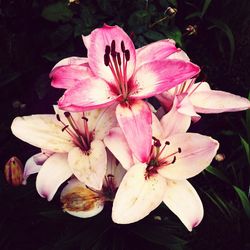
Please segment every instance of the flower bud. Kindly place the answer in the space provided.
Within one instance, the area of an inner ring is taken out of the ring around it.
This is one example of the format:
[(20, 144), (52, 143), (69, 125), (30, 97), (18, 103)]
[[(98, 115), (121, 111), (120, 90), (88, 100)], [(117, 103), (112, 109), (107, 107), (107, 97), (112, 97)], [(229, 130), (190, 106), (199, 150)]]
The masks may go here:
[(175, 8), (169, 7), (165, 10), (164, 14), (172, 18), (173, 17), (176, 15), (177, 11), (177, 9)]
[(13, 186), (18, 186), (22, 184), (23, 176), (23, 166), (22, 162), (16, 157), (14, 156), (10, 158), (5, 165), (4, 172), (5, 178), (7, 182)]
[(225, 159), (225, 154), (221, 153), (219, 153), (215, 155), (215, 160), (219, 162), (226, 160)]
[(63, 206), (62, 206), (64, 211), (74, 216), (82, 218), (88, 218), (96, 215), (102, 211), (104, 206), (104, 200), (102, 199), (102, 195), (95, 192), (86, 187), (84, 184), (79, 181), (75, 179), (76, 180), (70, 180), (69, 182), (62, 191), (60, 199)]
[(186, 28), (186, 35), (190, 36), (195, 35), (197, 35), (197, 31), (198, 29), (197, 25), (188, 25)]

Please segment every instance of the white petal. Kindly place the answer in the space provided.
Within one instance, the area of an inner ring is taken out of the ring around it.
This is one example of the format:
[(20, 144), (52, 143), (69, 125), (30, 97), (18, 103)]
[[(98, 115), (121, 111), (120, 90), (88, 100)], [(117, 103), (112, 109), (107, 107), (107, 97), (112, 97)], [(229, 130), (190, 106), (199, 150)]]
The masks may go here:
[(113, 205), (112, 214), (112, 218), (115, 223), (121, 224), (125, 224), (132, 223), (138, 221), (146, 216), (159, 205), (162, 201), (163, 197), (165, 193), (166, 185), (166, 180), (162, 177), (158, 175), (148, 177), (150, 178), (145, 177), (147, 164), (138, 163), (140, 164), (132, 166), (128, 171), (124, 177), (116, 194)]
[(202, 203), (197, 193), (193, 187), (189, 182), (185, 180), (181, 181), (174, 181), (168, 180), (167, 185), (166, 192), (163, 201), (168, 207), (172, 212), (176, 214), (189, 231), (193, 231), (191, 230), (200, 223), (203, 217), (204, 212)]
[(103, 180), (106, 172), (107, 166), (107, 156), (106, 152), (105, 147), (102, 141), (98, 140), (94, 140), (91, 144), (91, 149), (87, 152), (82, 151), (80, 148), (76, 147), (69, 152), (68, 159), (69, 164), (75, 176), (81, 181), (91, 188), (98, 190), (102, 189)]
[(34, 115), (30, 116), (19, 117), (15, 118), (11, 126), (12, 133), (17, 137), (22, 140), (34, 146), (55, 152), (63, 153), (68, 151), (72, 148), (73, 144), (70, 136), (66, 132), (62, 132), (62, 127), (56, 119), (55, 115)]
[(67, 154), (63, 154), (58, 153), (54, 154), (50, 157), (48, 159), (43, 165), (37, 176), (36, 183), (36, 187), (38, 192), (40, 196), (46, 198), (47, 198), (49, 202), (53, 197), (57, 190), (60, 185), (69, 178), (72, 174), (72, 172), (68, 164), (67, 159)]

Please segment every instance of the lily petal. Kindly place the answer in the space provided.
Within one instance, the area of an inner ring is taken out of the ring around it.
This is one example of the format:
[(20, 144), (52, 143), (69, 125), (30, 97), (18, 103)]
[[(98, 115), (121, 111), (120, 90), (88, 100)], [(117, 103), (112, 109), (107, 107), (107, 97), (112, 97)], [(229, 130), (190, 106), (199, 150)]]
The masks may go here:
[(190, 99), (197, 113), (214, 113), (231, 112), (245, 110), (250, 108), (250, 101), (246, 98), (240, 97), (240, 96), (225, 92), (221, 91), (213, 90), (209, 90), (211, 91), (201, 91), (197, 92), (195, 91), (191, 96), (190, 94)]
[(126, 224), (135, 222), (143, 218), (149, 214), (153, 210), (160, 205), (163, 199), (165, 193), (166, 187), (166, 180), (162, 177), (158, 175), (152, 176), (148, 178), (145, 178), (147, 164), (140, 163), (131, 167), (126, 174), (123, 179), (119, 187), (114, 200), (113, 205), (112, 214), (112, 218), (115, 223), (122, 224)]
[(75, 56), (71, 57), (65, 58), (61, 60), (54, 66), (52, 70), (56, 68), (61, 66), (72, 65), (87, 65), (88, 63), (88, 58), (84, 57), (76, 57)]
[(118, 160), (125, 169), (129, 169), (134, 163), (131, 149), (130, 149), (126, 139), (122, 131), (119, 127), (115, 127), (117, 128), (112, 128), (109, 132), (109, 134), (104, 138), (104, 142), (106, 146)]
[(113, 94), (110, 89), (108, 85), (105, 81), (100, 78), (92, 77), (93, 78), (88, 78), (78, 83), (75, 87), (70, 89), (66, 91), (59, 101), (58, 104), (61, 109), (69, 110), (70, 107), (74, 107), (69, 111), (74, 111), (75, 106), (81, 108), (82, 111), (90, 110), (95, 108), (99, 108), (108, 106), (115, 101), (118, 97)]
[(38, 173), (40, 170), (42, 166), (43, 165), (39, 165), (35, 162), (34, 157), (34, 156), (38, 156), (42, 154), (41, 153), (37, 153), (39, 154), (34, 155), (27, 160), (24, 167), (23, 177), (23, 181), (22, 184), (25, 185), (27, 184), (27, 180), (30, 175), (33, 174)]
[(141, 100), (134, 100), (129, 103), (119, 104), (116, 109), (116, 116), (119, 124), (127, 140), (129, 146), (136, 157), (142, 162), (146, 162), (148, 158), (151, 149), (152, 135), (152, 128), (151, 130), (152, 118), (151, 111), (147, 103)]
[(60, 88), (67, 89), (74, 87), (75, 85), (83, 80), (93, 76), (93, 74), (91, 70), (88, 66), (78, 65), (66, 65), (58, 67), (57, 67), (49, 74), (52, 79), (51, 85), (56, 88)]
[(61, 192), (61, 196), (60, 199), (63, 204), (63, 210), (69, 214), (80, 218), (87, 218), (92, 217), (98, 214), (102, 211), (104, 207), (104, 203), (100, 196), (99, 195), (93, 191), (89, 189), (81, 182), (76, 179), (71, 179)]
[(165, 59), (172, 54), (178, 50), (175, 45), (175, 43), (173, 40), (169, 39), (165, 39), (150, 44), (136, 50), (136, 67), (138, 68), (143, 64), (155, 61), (156, 60), (160, 60)]
[(189, 62), (185, 62), (180, 60), (161, 60), (155, 61), (150, 63), (144, 64), (136, 70), (134, 82), (138, 85), (134, 88), (136, 92), (131, 95), (134, 98), (147, 98), (161, 93), (169, 89), (198, 74), (200, 70), (198, 66)]
[(68, 164), (67, 159), (67, 154), (61, 154), (57, 153), (55, 154), (54, 154), (50, 157), (48, 159), (43, 165), (37, 176), (36, 183), (36, 188), (38, 192), (41, 197), (47, 198), (48, 201), (52, 200), (59, 186), (65, 181), (72, 175), (72, 172)]
[(84, 183), (91, 188), (98, 190), (101, 190), (103, 182), (107, 167), (107, 156), (106, 152), (105, 147), (102, 141), (98, 140), (94, 140), (91, 144), (91, 150), (87, 153), (82, 151), (80, 148), (76, 147), (71, 150), (68, 155), (68, 161), (71, 168), (74, 174), (80, 181)]
[(179, 181), (175, 181), (167, 180), (167, 186), (165, 194), (163, 201), (174, 214), (176, 214), (189, 231), (190, 231), (200, 223), (203, 217), (204, 212), (202, 203), (197, 193), (191, 184), (187, 180)]
[[(194, 133), (185, 133), (173, 135), (167, 138), (170, 143), (163, 152), (161, 157), (166, 159), (170, 164), (158, 169), (158, 173), (163, 176), (169, 179), (176, 180), (181, 180), (189, 178), (194, 176), (198, 174), (208, 166), (211, 162), (216, 154), (219, 146), (218, 142), (210, 137)], [(164, 158), (175, 152), (178, 152), (178, 148), (180, 148), (180, 153), (175, 154), (176, 158), (175, 162), (172, 165), (173, 157)], [(166, 140), (162, 141), (162, 145), (164, 145), (165, 141)]]
[(17, 137), (22, 140), (34, 146), (55, 152), (62, 153), (67, 152), (74, 146), (72, 141), (70, 137), (67, 133), (62, 132), (62, 127), (56, 119), (55, 115), (32, 115), (30, 116), (18, 117), (13, 120), (11, 127), (12, 133)]
[(132, 41), (129, 37), (120, 27), (116, 26), (109, 26), (105, 24), (102, 28), (95, 29), (90, 36), (90, 41), (88, 49), (89, 64), (94, 74), (104, 79), (109, 82), (114, 82), (114, 77), (109, 67), (104, 64), (104, 59), (105, 49), (108, 44), (109, 47), (114, 40), (116, 45), (115, 50), (122, 55), (123, 55), (121, 48), (121, 43), (123, 40), (126, 49), (128, 49), (130, 53), (130, 58), (127, 64), (127, 80), (131, 77), (134, 71), (135, 63), (135, 50), (134, 45)]

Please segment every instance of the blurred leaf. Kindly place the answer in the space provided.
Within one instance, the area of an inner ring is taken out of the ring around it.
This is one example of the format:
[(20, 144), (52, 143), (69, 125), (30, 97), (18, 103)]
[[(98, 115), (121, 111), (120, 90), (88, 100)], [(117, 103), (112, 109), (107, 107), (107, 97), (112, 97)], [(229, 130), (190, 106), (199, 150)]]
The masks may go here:
[(209, 166), (205, 169), (205, 170), (211, 174), (215, 175), (216, 177), (225, 182), (229, 184), (231, 184), (231, 183), (227, 177), (226, 177), (222, 171), (217, 168), (211, 166), (211, 165)]
[(213, 0), (204, 0), (204, 2), (201, 13), (201, 19), (203, 17), (207, 10), (212, 1)]
[(230, 57), (229, 66), (231, 67), (234, 55), (235, 49), (235, 41), (234, 36), (231, 29), (230, 28), (227, 24), (220, 20), (212, 18), (209, 18), (209, 21), (215, 25), (209, 27), (208, 29), (217, 28), (221, 30), (226, 36), (229, 42), (230, 50)]
[(55, 32), (51, 33), (50, 37), (51, 45), (52, 47), (49, 49), (54, 49), (60, 46), (61, 45), (71, 37), (73, 32), (73, 27), (69, 24), (63, 24), (62, 26), (61, 24)]
[(90, 6), (83, 6), (85, 7), (81, 9), (80, 18), (81, 16), (81, 21), (85, 27), (89, 28), (93, 28), (97, 23), (97, 17), (93, 15), (93, 11)]
[(129, 18), (128, 23), (131, 27), (143, 25), (147, 25), (149, 23), (150, 19), (150, 15), (148, 11), (144, 10), (139, 10), (131, 14)]
[(234, 189), (238, 195), (240, 199), (241, 203), (248, 218), (250, 219), (250, 203), (248, 198), (245, 192), (241, 189), (239, 187), (233, 186)]
[(110, 15), (113, 13), (113, 6), (112, 6), (110, 1), (108, 0), (97, 0), (98, 5), (103, 12)]
[(188, 14), (185, 18), (185, 20), (189, 20), (189, 19), (197, 17), (201, 18), (201, 12), (199, 11), (195, 12), (194, 12), (189, 15)]
[(177, 0), (169, 0), (167, 1), (175, 7), (177, 7), (178, 3), (177, 4)]
[(186, 244), (186, 241), (182, 239), (171, 234), (170, 233), (167, 226), (166, 227), (158, 225), (152, 225), (142, 226), (142, 224), (135, 224), (132, 228), (131, 230), (136, 234), (141, 237), (153, 243), (155, 243), (168, 247), (172, 247), (176, 245), (182, 245)]
[(156, 31), (152, 31), (151, 30), (147, 31), (145, 34), (144, 32), (144, 36), (152, 41), (157, 41), (163, 39), (165, 39), (165, 36), (162, 34)]
[(4, 77), (6, 78), (0, 81), (0, 87), (5, 87), (3, 86), (7, 85), (13, 81), (19, 78), (22, 74), (19, 72), (11, 72), (11, 74), (6, 74), (8, 75)]
[(73, 13), (68, 7), (66, 3), (58, 2), (49, 5), (44, 8), (41, 15), (42, 15), (42, 17), (49, 21), (55, 22), (62, 21), (67, 21), (71, 19), (73, 15)]
[(168, 30), (164, 31), (164, 33), (168, 39), (169, 38), (175, 40), (177, 44), (181, 47), (182, 47), (182, 34), (180, 30), (176, 27), (174, 27)]
[(249, 165), (250, 163), (250, 150), (249, 152), (250, 148), (249, 145), (246, 140), (242, 137), (240, 136), (242, 146), (244, 147), (246, 154)]

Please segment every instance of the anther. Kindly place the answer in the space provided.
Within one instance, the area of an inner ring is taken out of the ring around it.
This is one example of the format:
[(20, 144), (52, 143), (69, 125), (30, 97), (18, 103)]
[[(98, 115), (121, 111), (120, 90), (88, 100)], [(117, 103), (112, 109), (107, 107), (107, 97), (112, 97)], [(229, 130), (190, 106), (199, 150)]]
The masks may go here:
[(56, 114), (56, 118), (60, 123), (61, 121), (59, 114)]
[(130, 51), (129, 50), (125, 50), (125, 57), (128, 62), (130, 59)]
[(62, 128), (62, 132), (64, 132), (69, 126), (70, 125), (66, 125), (66, 126)]
[(88, 122), (88, 118), (87, 118), (83, 116), (82, 119), (86, 121), (87, 122)]
[(123, 53), (125, 52), (125, 48), (124, 41), (122, 41), (121, 44), (121, 49)]
[(106, 45), (105, 50), (105, 54), (109, 54), (108, 55), (110, 54), (110, 50), (111, 50), (110, 46)]
[(64, 114), (66, 118), (70, 117), (70, 112), (64, 112)]
[(115, 52), (115, 46), (116, 48), (115, 41), (116, 40), (112, 40), (111, 45), (111, 53), (114, 52)]
[(167, 141), (166, 140), (165, 145), (170, 145), (170, 143), (171, 142)]
[(176, 156), (175, 155), (171, 163), (172, 164), (174, 164), (176, 160)]
[(110, 62), (109, 54), (104, 54), (104, 62), (105, 66), (108, 66)]
[(178, 149), (178, 153), (181, 153), (182, 151), (180, 147)]
[(111, 55), (114, 59), (117, 55), (117, 52), (114, 50), (113, 52), (111, 49)]
[(117, 53), (117, 60), (119, 65), (121, 65), (121, 60), (120, 53)]

